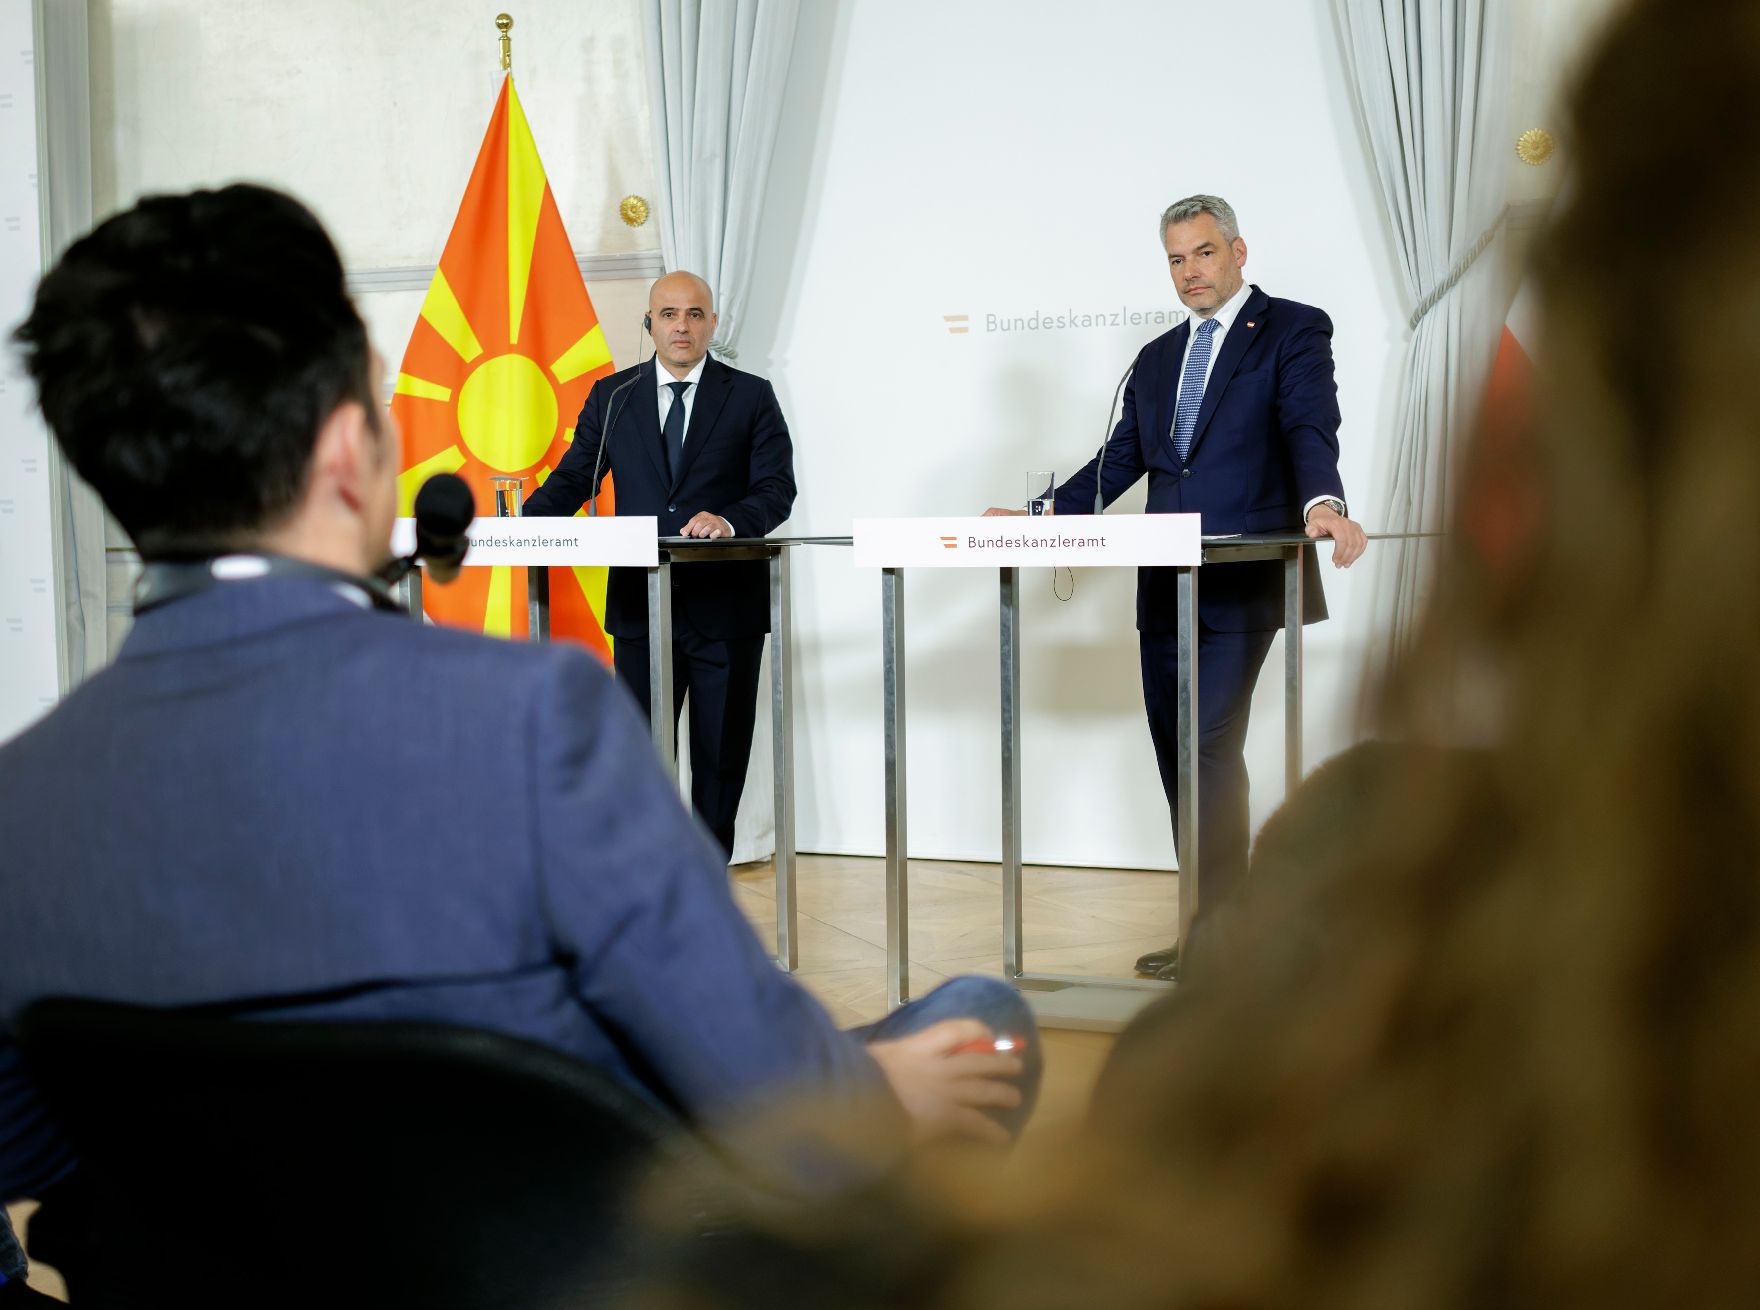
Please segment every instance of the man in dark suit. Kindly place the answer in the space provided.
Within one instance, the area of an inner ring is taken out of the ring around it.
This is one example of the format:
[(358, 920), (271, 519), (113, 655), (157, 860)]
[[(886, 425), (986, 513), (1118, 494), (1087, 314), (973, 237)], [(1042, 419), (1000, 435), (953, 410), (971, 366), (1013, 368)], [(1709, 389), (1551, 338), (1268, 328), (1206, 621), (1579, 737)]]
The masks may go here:
[[(1161, 216), (1160, 230), (1175, 290), (1193, 317), (1142, 348), (1124, 395), (1122, 416), (1105, 446), (1102, 499), (1110, 504), (1147, 473), (1149, 513), (1200, 513), (1206, 535), (1300, 531), (1334, 540), (1333, 564), (1347, 568), (1365, 548), (1364, 530), (1347, 516), (1337, 464), (1339, 416), (1327, 315), (1312, 307), (1268, 296), (1241, 276), (1248, 252), (1232, 208), (1218, 196), (1196, 195), (1173, 204)], [(1250, 834), (1244, 747), (1252, 690), (1283, 616), (1282, 563), (1267, 561), (1205, 568), (1198, 587), (1200, 916), (1225, 901), (1245, 870)], [(1176, 808), (1177, 720), (1176, 574), (1173, 570), (1141, 569), (1136, 608), (1145, 705), (1169, 809)], [(1054, 513), (1092, 513), (1097, 491), (1098, 455), (1054, 492)], [(1305, 553), (1305, 623), (1325, 618), (1325, 605), (1313, 552)], [(1138, 972), (1169, 978), (1178, 976), (1178, 945), (1141, 957)]]
[[(659, 534), (711, 539), (765, 536), (788, 518), (796, 492), (789, 434), (770, 382), (711, 359), (707, 353), (717, 320), (709, 286), (694, 274), (678, 270), (655, 281), (644, 325), (655, 343), (654, 359), (596, 382), (578, 418), (572, 448), (522, 510), (526, 516), (571, 516), (597, 495), (605, 474), (614, 475), (616, 512), (656, 518)], [(764, 561), (696, 563), (673, 570), (674, 722), (689, 691), (692, 804), (729, 856), (733, 850), (735, 818), (746, 775), (753, 731), (764, 635), (769, 629), (768, 574)], [(608, 583), (605, 626), (614, 640), (615, 668), (646, 714), (650, 707), (646, 583), (642, 570), (612, 569)]]
[(377, 400), (376, 368), (330, 238), (297, 201), (259, 187), (149, 198), (76, 243), (43, 282), (19, 338), (56, 440), (138, 545), (145, 567), (135, 623), (117, 659), (0, 751), (0, 1198), (40, 1194), (71, 1167), (70, 1148), (42, 1107), (10, 1032), (18, 1010), (44, 995), (75, 995), (170, 1006), (225, 1002), (250, 1015), (447, 1021), (526, 1037), (586, 1060), (710, 1131), (743, 1108), (795, 1090), (858, 1108), (892, 1093), (927, 1131), (1002, 1132), (981, 1110), (1022, 1114), (1032, 1092), (998, 1080), (1031, 1076), (1031, 1059), (954, 1053), (963, 1042), (1032, 1025), (1017, 997), (990, 979), (950, 983), (987, 1022), (905, 1007), (866, 1039), (839, 1030), (815, 999), (771, 963), (730, 895), (722, 856), (683, 807), (627, 697), (590, 656), (572, 646), (511, 643), (408, 621), (368, 572), (383, 563), (395, 511), (398, 438)]

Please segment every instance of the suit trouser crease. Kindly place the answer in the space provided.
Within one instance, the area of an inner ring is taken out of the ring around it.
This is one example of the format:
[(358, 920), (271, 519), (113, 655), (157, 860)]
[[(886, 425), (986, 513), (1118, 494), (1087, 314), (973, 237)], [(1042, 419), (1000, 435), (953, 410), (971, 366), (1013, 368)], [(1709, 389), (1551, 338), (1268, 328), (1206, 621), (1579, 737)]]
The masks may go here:
[[(689, 732), (692, 806), (729, 857), (733, 849), (735, 820), (746, 777), (754, 731), (764, 636), (711, 639), (688, 628), (678, 627), (673, 632), (674, 732), (688, 691), (690, 700)], [(647, 718), (651, 707), (647, 638), (618, 637), (615, 644), (615, 668)]]
[[(1249, 782), (1244, 752), (1252, 695), (1276, 631), (1221, 632), (1201, 623), (1198, 639), (1198, 748), (1200, 917), (1232, 897), (1244, 878), (1250, 841)], [(1178, 840), (1178, 643), (1176, 634), (1143, 632), (1140, 641), (1144, 699), (1159, 772)]]

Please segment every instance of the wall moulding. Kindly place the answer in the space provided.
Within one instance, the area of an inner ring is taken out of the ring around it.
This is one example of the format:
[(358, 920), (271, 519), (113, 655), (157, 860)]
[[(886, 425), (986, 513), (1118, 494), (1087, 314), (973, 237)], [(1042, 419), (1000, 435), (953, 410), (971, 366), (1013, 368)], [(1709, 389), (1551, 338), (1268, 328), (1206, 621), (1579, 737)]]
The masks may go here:
[[(576, 260), (586, 281), (657, 279), (665, 272), (662, 254), (656, 251), (577, 255)], [(436, 264), (358, 268), (347, 270), (347, 284), (351, 293), (358, 295), (395, 292), (426, 291), (437, 269)]]

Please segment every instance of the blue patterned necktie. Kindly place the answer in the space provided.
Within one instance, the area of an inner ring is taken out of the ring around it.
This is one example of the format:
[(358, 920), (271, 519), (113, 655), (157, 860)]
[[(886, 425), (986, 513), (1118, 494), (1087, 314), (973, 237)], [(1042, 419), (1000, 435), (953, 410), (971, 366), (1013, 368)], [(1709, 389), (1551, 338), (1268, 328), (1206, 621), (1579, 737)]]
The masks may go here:
[(1205, 376), (1212, 352), (1213, 336), (1219, 325), (1217, 319), (1209, 318), (1200, 324), (1185, 363), (1177, 401), (1172, 437), (1175, 448), (1182, 464), (1187, 462), (1203, 397)]
[(667, 384), (675, 395), (668, 410), (663, 433), (671, 474), (676, 479), (682, 464), (682, 457), (685, 434), (685, 395), (691, 383), (685, 381), (677, 381)]

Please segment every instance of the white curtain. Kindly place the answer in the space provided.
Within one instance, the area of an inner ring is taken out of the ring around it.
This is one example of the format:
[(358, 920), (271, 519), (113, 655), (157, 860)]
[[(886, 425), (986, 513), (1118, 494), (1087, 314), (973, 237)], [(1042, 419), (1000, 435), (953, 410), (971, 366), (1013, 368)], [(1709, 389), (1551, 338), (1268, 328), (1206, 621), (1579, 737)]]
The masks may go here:
[[(1503, 226), (1509, 163), (1515, 143), (1509, 129), (1509, 0), (1332, 0), (1357, 108), (1375, 169), (1404, 287), (1410, 338), (1371, 528), (1393, 532), (1441, 531), (1444, 527), (1452, 459), (1486, 387), (1509, 291), (1507, 266), (1489, 255)], [(1375, 546), (1381, 623), (1395, 651), (1408, 636), (1420, 609), (1429, 564), (1437, 557), (1433, 544), (1385, 542)]]
[[(92, 163), (87, 0), (59, 0), (36, 5), (40, 90), (46, 167), (43, 194), (43, 215), (49, 253), (54, 258), (93, 224)], [(56, 452), (51, 467), (53, 517), (56, 527), (58, 591), (61, 604), (63, 683), (68, 690), (108, 662), (109, 653), (107, 602), (106, 519), (99, 499)]]
[(691, 270), (704, 278), (716, 293), (719, 322), (713, 350), (734, 358), (766, 191), (801, 0), (643, 0), (648, 83), (658, 180), (656, 207), (666, 268)]

